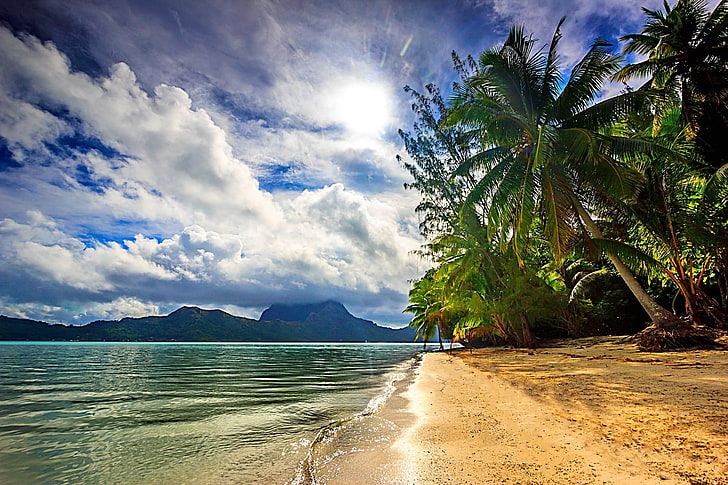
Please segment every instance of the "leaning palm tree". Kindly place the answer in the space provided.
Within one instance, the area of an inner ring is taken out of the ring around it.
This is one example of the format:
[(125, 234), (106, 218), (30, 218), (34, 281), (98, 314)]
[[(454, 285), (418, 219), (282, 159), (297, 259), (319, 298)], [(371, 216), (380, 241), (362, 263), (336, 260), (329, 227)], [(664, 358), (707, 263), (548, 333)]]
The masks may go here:
[[(728, 245), (726, 229), (725, 204), (711, 198), (720, 199), (723, 186), (717, 176), (712, 178), (714, 188), (706, 193), (706, 181), (703, 173), (691, 169), (686, 163), (664, 156), (645, 158), (640, 165), (634, 165), (645, 177), (645, 183), (636, 198), (610, 207), (612, 221), (622, 223), (626, 237), (623, 241), (600, 241), (601, 245), (611, 248), (645, 272), (654, 272), (658, 277), (669, 280), (678, 288), (673, 304), (674, 311), (678, 295), (682, 297), (685, 313), (693, 323), (721, 327), (725, 324), (726, 316), (720, 304), (704, 289), (708, 280), (716, 280), (720, 256)], [(677, 152), (690, 152), (695, 145), (685, 140), (685, 128), (679, 123), (680, 109), (665, 114), (655, 135)]]
[[(522, 27), (512, 27), (504, 45), (483, 52), (470, 75), (457, 85), (451, 101), (452, 110), (447, 123), (463, 126), (477, 134), (482, 148), (455, 171), (456, 176), (477, 176), (478, 181), (466, 199), (466, 207), (486, 203), (488, 208), (482, 216), (494, 239), (508, 242), (517, 255), (526, 254), (533, 225), (539, 222), (555, 260), (562, 260), (587, 231), (594, 239), (604, 237), (590, 209), (595, 201), (605, 199), (622, 200), (632, 195), (642, 182), (641, 175), (623, 163), (623, 159), (659, 149), (656, 145), (628, 138), (606, 134), (603, 129), (646, 106), (647, 98), (642, 91), (628, 92), (595, 104), (605, 80), (619, 69), (620, 58), (611, 54), (607, 43), (598, 39), (565, 80), (559, 67), (558, 48), (562, 18), (548, 49), (535, 49), (536, 40), (525, 34)], [(621, 259), (614, 254), (608, 254), (610, 260), (651, 319), (657, 321), (671, 317), (672, 313), (660, 306), (647, 294)]]
[(627, 42), (624, 49), (625, 54), (636, 54), (647, 57), (626, 66), (613, 75), (613, 80), (624, 81), (637, 77), (647, 77), (649, 86), (659, 93), (656, 112), (658, 123), (662, 113), (667, 111), (675, 101), (681, 106), (683, 120), (693, 136), (707, 163), (715, 169), (728, 162), (728, 0), (721, 0), (711, 13), (704, 0), (677, 0), (673, 8), (664, 1), (664, 11), (642, 8), (648, 18), (641, 32), (624, 36), (619, 39)]

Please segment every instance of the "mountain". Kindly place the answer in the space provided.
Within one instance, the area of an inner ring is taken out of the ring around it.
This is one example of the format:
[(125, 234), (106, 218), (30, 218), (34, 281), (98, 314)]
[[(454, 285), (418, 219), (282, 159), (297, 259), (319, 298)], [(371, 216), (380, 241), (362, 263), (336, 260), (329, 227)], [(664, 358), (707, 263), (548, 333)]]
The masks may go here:
[(69, 335), (69, 327), (62, 325), (53, 325), (43, 322), (25, 319), (20, 319), (3, 316), (0, 316), (0, 340), (22, 340), (41, 341), (70, 340)]
[(278, 320), (290, 322), (322, 321), (324, 320), (333, 321), (342, 320), (342, 321), (354, 319), (360, 321), (366, 321), (353, 316), (348, 311), (341, 303), (332, 300), (328, 300), (320, 303), (286, 305), (288, 304), (275, 304), (266, 310), (261, 314), (260, 321), (273, 321)]
[(274, 305), (262, 313), (260, 320), (256, 320), (234, 316), (220, 310), (205, 310), (195, 307), (182, 307), (166, 316), (153, 316), (138, 318), (126, 318), (116, 321), (97, 321), (81, 326), (52, 325), (42, 322), (0, 316), (0, 340), (59, 341), (161, 341), (216, 342), (414, 342), (414, 330), (407, 328), (397, 330), (379, 326), (372, 322), (351, 315), (342, 304), (334, 301), (327, 301), (322, 303), (298, 305)]
[(392, 342), (414, 342), (415, 330), (407, 328), (396, 330), (376, 325), (374, 322), (353, 316), (348, 311), (341, 303), (330, 300), (321, 303), (290, 305), (279, 304), (273, 305), (262, 313), (260, 318), (260, 322), (269, 322), (265, 325), (302, 325), (299, 331), (312, 332), (309, 336), (311, 341)]

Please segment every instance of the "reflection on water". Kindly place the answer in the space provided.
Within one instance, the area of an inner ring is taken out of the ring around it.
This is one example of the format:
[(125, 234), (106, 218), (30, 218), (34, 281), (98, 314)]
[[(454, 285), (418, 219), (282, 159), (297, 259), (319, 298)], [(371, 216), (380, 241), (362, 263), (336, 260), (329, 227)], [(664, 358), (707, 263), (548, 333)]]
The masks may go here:
[(308, 444), (326, 424), (361, 412), (374, 397), (386, 390), (387, 377), (398, 364), (418, 353), (420, 346), (375, 344), (312, 345), (304, 344), (182, 344), (16, 343), (0, 345), (0, 484), (57, 483), (111, 484), (188, 483), (286, 483), (308, 452)]

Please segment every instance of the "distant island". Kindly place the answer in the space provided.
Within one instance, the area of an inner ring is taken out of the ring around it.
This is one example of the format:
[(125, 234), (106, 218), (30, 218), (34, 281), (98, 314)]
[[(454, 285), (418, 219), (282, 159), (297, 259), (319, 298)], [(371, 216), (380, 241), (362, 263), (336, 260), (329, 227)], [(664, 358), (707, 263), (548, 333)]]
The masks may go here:
[(235, 316), (219, 310), (205, 310), (200, 308), (185, 306), (165, 316), (151, 316), (139, 318), (126, 318), (116, 321), (97, 321), (81, 326), (64, 325), (0, 316), (0, 341), (90, 341), (191, 342), (415, 342), (415, 332), (412, 328), (394, 329), (380, 326), (371, 321), (353, 316), (341, 303), (331, 300), (319, 303), (294, 305), (275, 304), (263, 312), (259, 320)]

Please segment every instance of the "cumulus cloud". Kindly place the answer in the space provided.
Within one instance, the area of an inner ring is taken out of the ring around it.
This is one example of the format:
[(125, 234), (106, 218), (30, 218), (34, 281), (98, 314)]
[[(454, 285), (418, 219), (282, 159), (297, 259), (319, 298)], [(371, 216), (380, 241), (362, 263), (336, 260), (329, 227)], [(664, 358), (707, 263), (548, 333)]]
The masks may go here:
[[(226, 133), (204, 109), (195, 108), (189, 94), (180, 88), (161, 84), (150, 93), (141, 88), (132, 69), (122, 62), (113, 66), (108, 75), (95, 78), (72, 69), (67, 58), (53, 45), (0, 28), (1, 102), (14, 110), (0, 120), (0, 131), (19, 167), (0, 173), (5, 216), (0, 225), (0, 277), (9, 287), (6, 308), (15, 308), (14, 314), (40, 317), (59, 314), (77, 321), (156, 311), (178, 303), (210, 304), (235, 308), (257, 308), (276, 301), (347, 297), (355, 305), (369, 305), (379, 297), (402, 304), (408, 279), (417, 275), (409, 252), (420, 244), (410, 215), (415, 199), (392, 194), (366, 195), (329, 180), (351, 181), (367, 163), (379, 179), (398, 178), (393, 146), (384, 141), (363, 147), (341, 136), (328, 143), (318, 134), (309, 134), (313, 154), (303, 169), (313, 174), (319, 188), (274, 195), (260, 188), (253, 169), (234, 154)], [(293, 134), (262, 130), (259, 148), (286, 158), (296, 151)], [(27, 154), (45, 150), (43, 161)], [(32, 315), (30, 301), (40, 309)], [(340, 174), (333, 173), (338, 157)]]
[(36, 303), (19, 302), (12, 302), (5, 298), (0, 298), (0, 314), (15, 318), (33, 319), (55, 324), (83, 324), (91, 320), (101, 319), (106, 320), (116, 320), (127, 317), (140, 317), (160, 314), (161, 310), (158, 305), (129, 297), (121, 297), (109, 302), (90, 302), (79, 305), (56, 306)]
[(191, 222), (209, 219), (209, 215), (221, 209), (231, 218), (273, 224), (280, 216), (270, 196), (258, 189), (258, 183), (244, 163), (234, 157), (225, 134), (203, 109), (192, 109), (190, 97), (181, 89), (165, 85), (157, 86), (151, 96), (142, 90), (130, 68), (122, 63), (114, 65), (109, 76), (97, 80), (70, 69), (67, 59), (51, 44), (43, 44), (33, 37), (18, 38), (5, 28), (0, 30), (0, 57), (4, 67), (0, 83), (9, 97), (21, 98), (14, 103), (26, 106), (30, 103), (47, 108), (15, 112), (14, 130), (3, 131), (3, 137), (22, 142), (22, 136), (37, 139), (36, 132), (43, 133), (46, 142), (59, 137), (64, 121), (52, 115), (51, 111), (66, 110), (69, 116), (79, 121), (81, 134), (103, 140), (104, 144), (123, 156), (109, 160), (103, 157), (86, 156), (82, 161), (93, 174), (106, 180), (104, 200), (110, 207), (133, 207), (141, 217), (160, 219), (173, 217)]
[(0, 297), (0, 315), (16, 318), (29, 319), (41, 321), (54, 324), (64, 323), (68, 322), (77, 315), (65, 313), (62, 306), (44, 304), (37, 302), (18, 302), (4, 297)]
[(5, 92), (0, 92), (0, 132), (17, 160), (21, 159), (30, 153), (37, 151), (45, 151), (44, 142), (52, 142), (64, 134), (72, 132), (65, 122), (27, 102), (11, 98)]
[(84, 318), (87, 317), (109, 320), (117, 320), (128, 317), (141, 317), (161, 314), (160, 307), (153, 303), (142, 301), (138, 299), (130, 297), (121, 297), (109, 302), (100, 303), (95, 302), (85, 306), (85, 310), (72, 316), (72, 321), (84, 323)]
[(93, 293), (98, 293), (117, 289), (114, 279), (149, 278), (162, 280), (175, 278), (171, 272), (128, 251), (118, 243), (88, 247), (81, 241), (64, 233), (54, 221), (37, 212), (30, 212), (27, 224), (6, 218), (0, 222), (0, 239), (2, 246), (0, 257), (6, 271), (13, 269), (19, 274), (26, 274), (38, 280), (48, 280), (56, 284)]
[[(151, 303), (130, 306), (132, 302), (157, 301), (155, 309), (183, 303), (227, 305), (232, 308), (258, 308), (276, 301), (303, 301), (335, 295), (352, 298), (354, 305), (385, 293), (389, 299), (406, 291), (406, 275), (415, 276), (416, 270), (407, 251), (416, 248), (417, 240), (399, 230), (396, 215), (381, 202), (368, 200), (360, 194), (348, 193), (340, 185), (306, 193), (294, 200), (298, 210), (292, 213), (293, 220), (308, 212), (309, 218), (292, 223), (289, 229), (262, 246), (247, 248), (239, 236), (208, 231), (200, 226), (190, 226), (162, 241), (139, 234), (121, 244), (115, 242), (87, 244), (61, 230), (55, 221), (36, 212), (31, 212), (23, 223), (8, 218), (0, 222), (0, 259), (2, 280), (15, 282), (16, 286), (9, 294), (18, 301), (36, 299), (45, 306), (51, 297), (59, 308), (66, 308), (70, 300), (78, 310), (73, 320), (87, 317), (114, 318), (134, 309), (137, 314), (149, 310)], [(16, 306), (15, 315), (30, 315), (30, 307)], [(34, 315), (41, 318), (47, 310)]]

